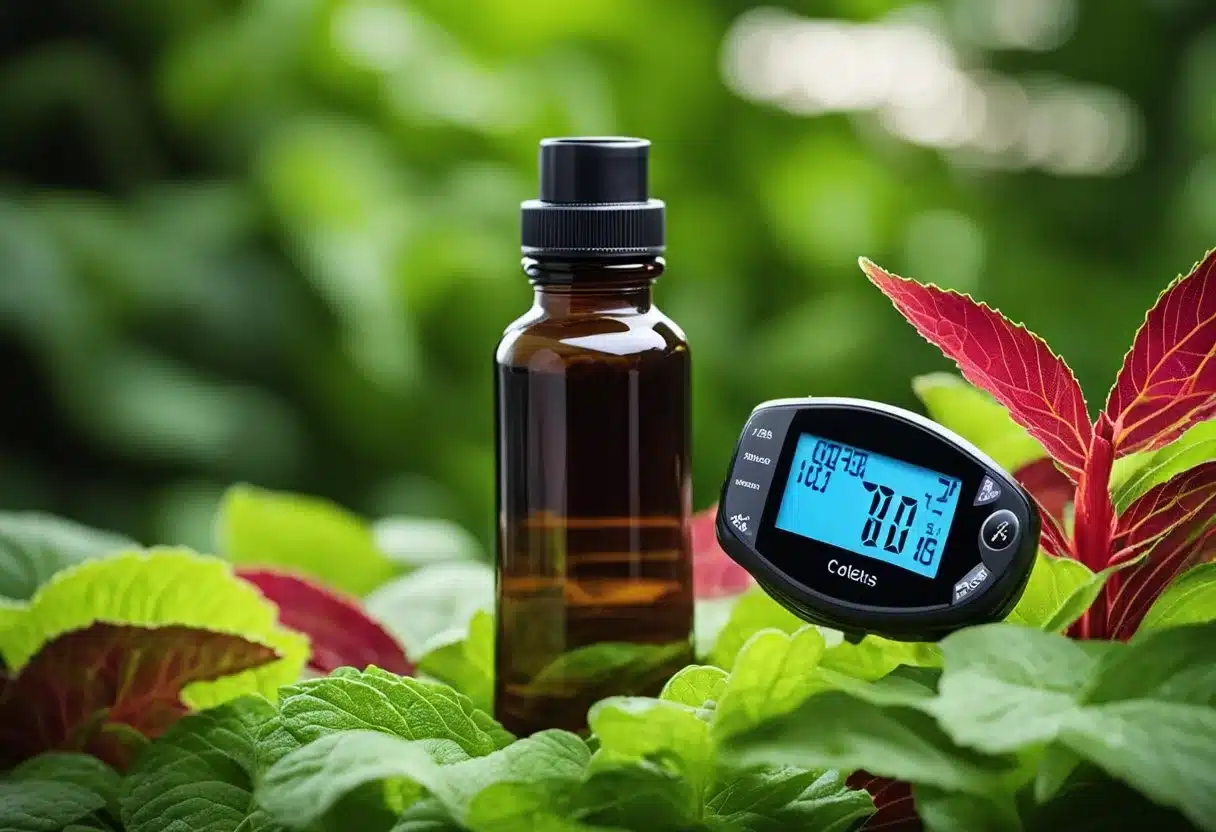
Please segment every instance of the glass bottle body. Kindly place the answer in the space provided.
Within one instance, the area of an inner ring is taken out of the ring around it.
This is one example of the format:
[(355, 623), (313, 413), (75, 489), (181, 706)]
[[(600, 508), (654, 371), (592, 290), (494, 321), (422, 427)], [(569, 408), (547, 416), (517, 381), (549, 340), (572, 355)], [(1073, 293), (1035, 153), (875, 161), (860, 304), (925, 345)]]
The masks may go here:
[(524, 262), (536, 288), (534, 307), (508, 328), (496, 354), (498, 558), (495, 713), (510, 731), (523, 735), (545, 728), (583, 729), (588, 706), (607, 695), (656, 693), (671, 674), (692, 660), (693, 599), (689, 523), (690, 507), (690, 356), (683, 332), (651, 303), (651, 282), (663, 270), (661, 259), (615, 266)]

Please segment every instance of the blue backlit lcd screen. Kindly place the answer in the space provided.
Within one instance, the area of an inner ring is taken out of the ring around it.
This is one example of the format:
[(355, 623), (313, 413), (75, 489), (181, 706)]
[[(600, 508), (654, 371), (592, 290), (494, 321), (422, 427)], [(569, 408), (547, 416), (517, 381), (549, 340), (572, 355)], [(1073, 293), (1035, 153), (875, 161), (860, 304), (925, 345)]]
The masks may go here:
[(775, 524), (780, 529), (934, 578), (937, 572), (959, 499), (960, 479), (842, 443), (803, 433), (799, 438)]

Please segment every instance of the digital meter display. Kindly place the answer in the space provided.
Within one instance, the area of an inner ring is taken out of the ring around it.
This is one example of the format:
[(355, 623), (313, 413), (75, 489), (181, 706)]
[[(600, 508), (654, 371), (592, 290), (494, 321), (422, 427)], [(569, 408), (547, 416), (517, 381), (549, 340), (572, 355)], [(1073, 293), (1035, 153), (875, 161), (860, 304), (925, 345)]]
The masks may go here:
[(803, 432), (798, 439), (775, 524), (777, 528), (861, 555), (883, 561), (929, 578), (936, 576), (958, 504), (961, 481), (957, 478), (846, 444)]

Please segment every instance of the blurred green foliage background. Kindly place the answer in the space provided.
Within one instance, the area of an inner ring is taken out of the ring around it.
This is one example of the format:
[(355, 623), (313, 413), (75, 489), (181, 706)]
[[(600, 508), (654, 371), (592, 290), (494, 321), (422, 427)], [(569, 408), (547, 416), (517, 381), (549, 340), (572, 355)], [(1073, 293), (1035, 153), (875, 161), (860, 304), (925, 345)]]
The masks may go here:
[(232, 480), (329, 496), (369, 516), (403, 512), (454, 518), (487, 542), (493, 521), (491, 355), (503, 327), (530, 305), (530, 289), (518, 268), (518, 202), (535, 194), (536, 141), (549, 135), (632, 134), (652, 139), (652, 192), (669, 203), (669, 270), (657, 289), (659, 304), (687, 330), (695, 362), (695, 504), (712, 503), (741, 422), (761, 399), (814, 393), (868, 396), (912, 407), (910, 376), (947, 366), (863, 279), (855, 260), (862, 253), (895, 271), (973, 293), (1045, 336), (1075, 367), (1093, 403), (1100, 402), (1135, 328), (1158, 292), (1216, 241), (1216, 5), (1206, 0), (949, 0), (911, 5), (893, 0), (808, 0), (769, 10), (738, 0), (2, 0), (0, 21), (0, 508), (42, 508), (154, 541), (208, 545), (214, 500)]

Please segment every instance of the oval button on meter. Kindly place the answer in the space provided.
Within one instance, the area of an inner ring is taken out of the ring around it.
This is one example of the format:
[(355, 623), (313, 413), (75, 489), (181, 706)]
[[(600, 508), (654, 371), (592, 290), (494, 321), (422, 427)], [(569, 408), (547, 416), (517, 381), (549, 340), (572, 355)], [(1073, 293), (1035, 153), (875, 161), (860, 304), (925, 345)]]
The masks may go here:
[(716, 531), (723, 549), (750, 572), (772, 596), (802, 619), (855, 634), (871, 633), (904, 640), (933, 640), (964, 626), (1001, 619), (1013, 608), (1025, 587), (1037, 550), (1040, 522), (1034, 502), (1016, 480), (972, 444), (922, 416), (881, 403), (844, 398), (809, 398), (768, 401), (755, 409), (741, 435), (721, 496)]

